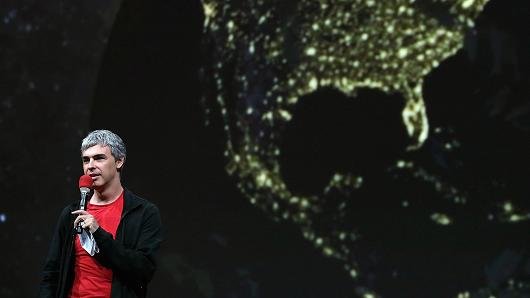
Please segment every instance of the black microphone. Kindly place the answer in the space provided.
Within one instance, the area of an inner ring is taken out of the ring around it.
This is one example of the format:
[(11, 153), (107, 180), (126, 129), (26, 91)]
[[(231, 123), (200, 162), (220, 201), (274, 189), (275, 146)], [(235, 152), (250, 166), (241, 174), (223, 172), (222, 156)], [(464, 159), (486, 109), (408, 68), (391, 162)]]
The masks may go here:
[[(79, 209), (82, 210), (86, 210), (86, 199), (92, 188), (93, 181), (91, 177), (88, 175), (82, 175), (79, 180), (79, 187), (81, 196), (80, 200)], [(81, 222), (78, 222), (77, 226), (76, 227), (76, 233), (81, 235), (82, 231)]]

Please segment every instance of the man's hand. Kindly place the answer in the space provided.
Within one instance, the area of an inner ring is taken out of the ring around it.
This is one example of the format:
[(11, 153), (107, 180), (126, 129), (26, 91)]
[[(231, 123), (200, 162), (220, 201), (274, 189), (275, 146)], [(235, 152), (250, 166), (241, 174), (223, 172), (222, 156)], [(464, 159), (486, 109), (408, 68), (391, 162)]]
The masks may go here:
[(86, 230), (87, 230), (91, 233), (94, 233), (99, 227), (99, 225), (97, 221), (91, 214), (84, 210), (77, 210), (72, 212), (72, 214), (76, 214), (79, 216), (75, 219), (74, 223), (74, 227), (76, 227), (79, 222), (81, 222), (81, 227)]

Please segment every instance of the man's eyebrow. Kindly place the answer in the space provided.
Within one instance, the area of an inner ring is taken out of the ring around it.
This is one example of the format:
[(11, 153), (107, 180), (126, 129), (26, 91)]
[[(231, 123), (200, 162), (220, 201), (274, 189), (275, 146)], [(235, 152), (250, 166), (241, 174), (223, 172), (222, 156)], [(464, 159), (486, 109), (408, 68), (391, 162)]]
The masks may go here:
[(107, 156), (104, 154), (96, 154), (92, 156), (85, 155), (81, 157), (84, 159), (89, 159), (91, 157), (95, 159), (98, 158), (103, 158)]

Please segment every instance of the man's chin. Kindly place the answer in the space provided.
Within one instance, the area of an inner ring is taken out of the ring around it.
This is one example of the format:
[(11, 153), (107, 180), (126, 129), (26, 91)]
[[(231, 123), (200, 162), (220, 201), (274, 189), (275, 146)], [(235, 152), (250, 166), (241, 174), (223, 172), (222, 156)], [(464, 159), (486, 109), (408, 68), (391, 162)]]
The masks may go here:
[(103, 189), (104, 188), (104, 184), (99, 181), (96, 178), (93, 183), (93, 189), (98, 191)]

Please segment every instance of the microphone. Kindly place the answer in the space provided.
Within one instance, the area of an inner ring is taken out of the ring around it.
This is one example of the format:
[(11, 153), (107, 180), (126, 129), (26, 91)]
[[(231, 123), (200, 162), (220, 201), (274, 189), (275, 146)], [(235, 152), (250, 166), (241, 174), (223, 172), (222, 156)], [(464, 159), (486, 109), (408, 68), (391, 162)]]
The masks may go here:
[[(79, 209), (84, 210), (86, 210), (86, 200), (87, 196), (92, 188), (93, 181), (91, 177), (88, 175), (82, 175), (79, 179), (79, 187), (81, 196), (80, 200)], [(82, 232), (81, 222), (80, 221), (76, 227), (76, 232), (79, 234), (83, 233)]]

